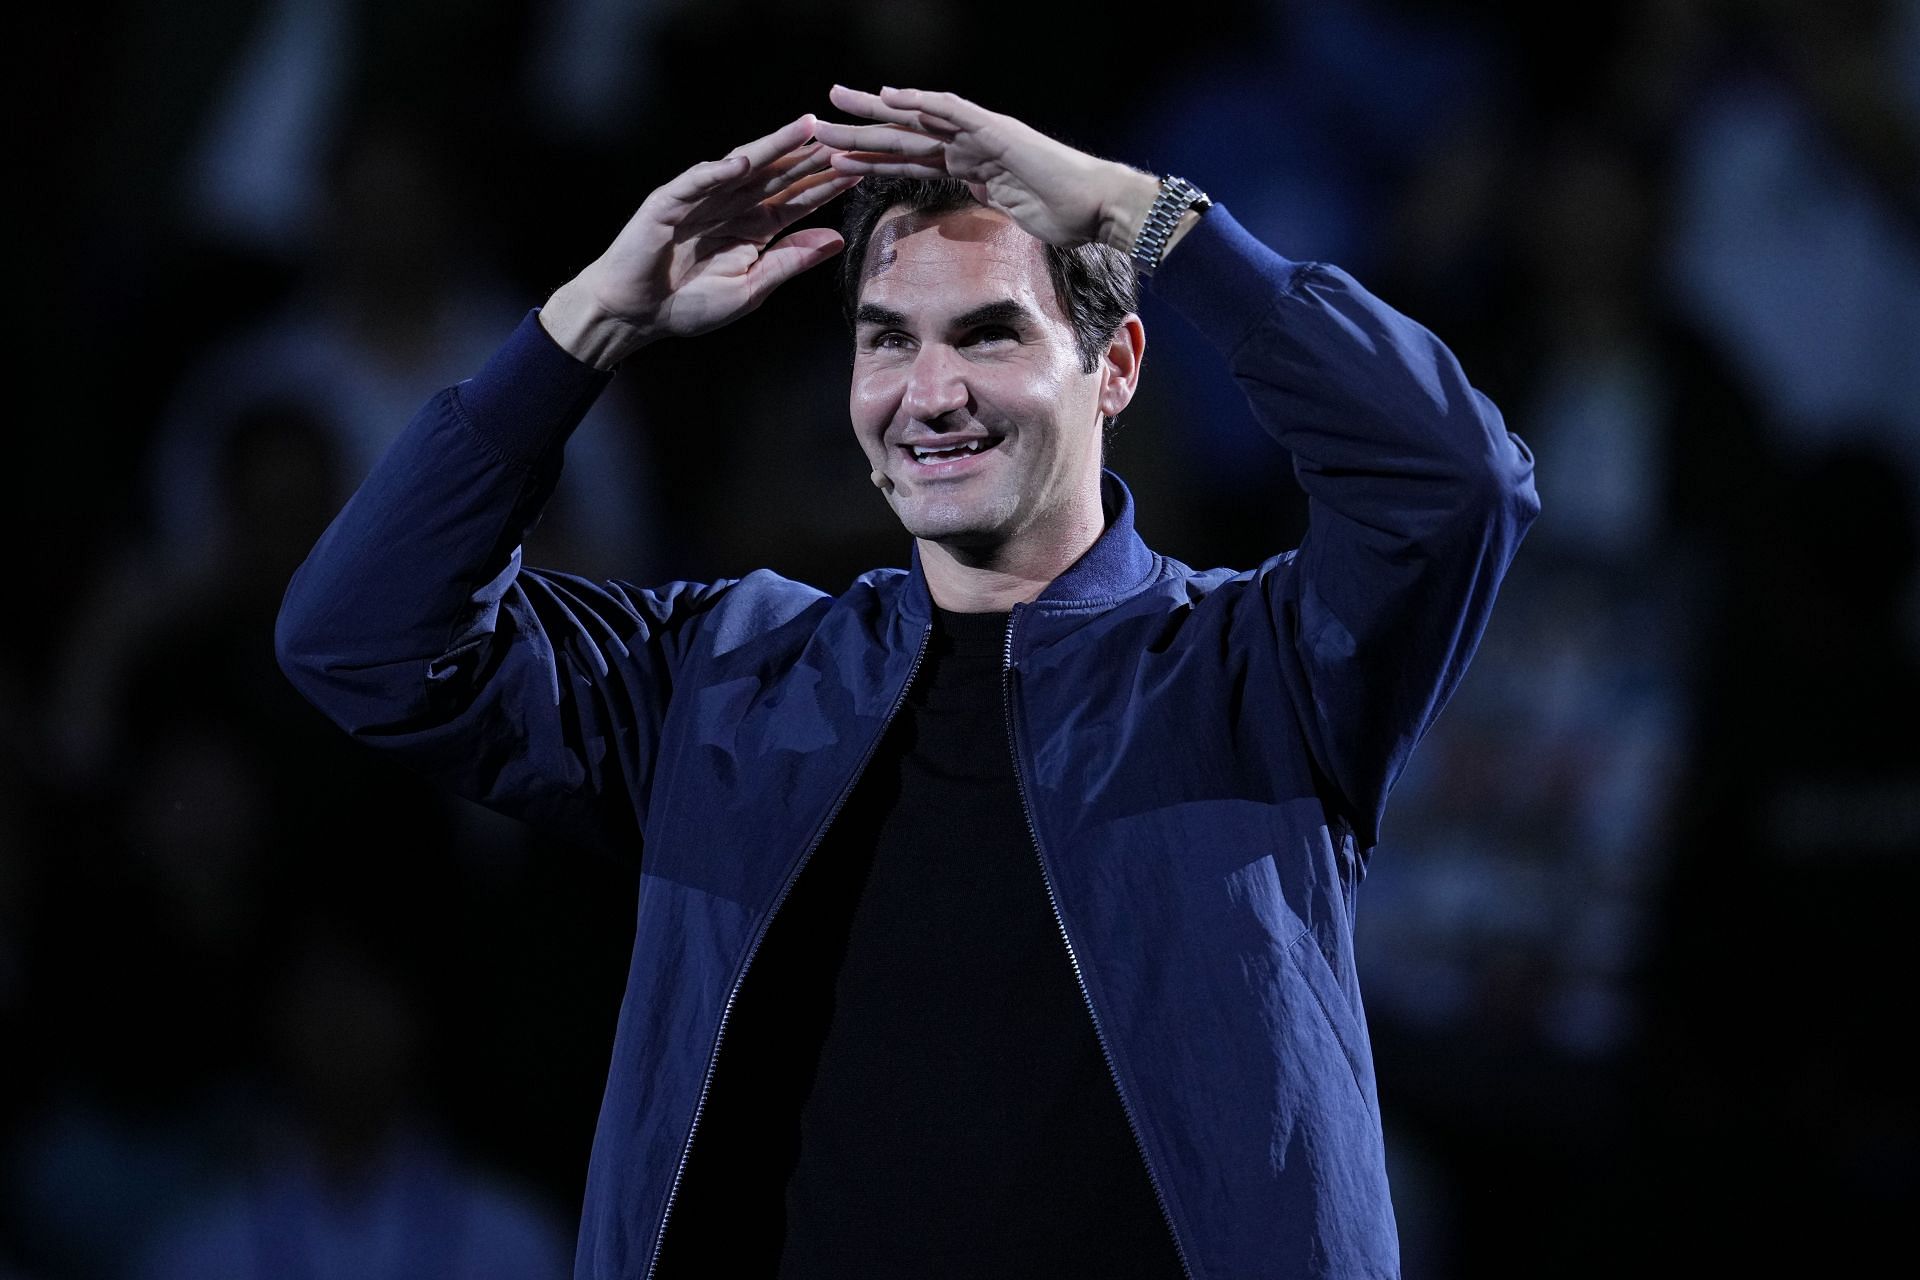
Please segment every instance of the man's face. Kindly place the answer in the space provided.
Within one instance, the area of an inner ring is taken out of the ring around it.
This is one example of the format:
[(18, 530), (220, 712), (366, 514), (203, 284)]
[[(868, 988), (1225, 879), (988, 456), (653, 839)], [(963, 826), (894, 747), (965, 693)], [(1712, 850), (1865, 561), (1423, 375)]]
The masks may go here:
[[(1041, 243), (997, 211), (973, 207), (929, 218), (891, 210), (882, 217), (869, 244), (857, 312), (849, 415), (872, 468), (891, 481), (887, 497), (909, 534), (978, 553), (1026, 540), (1061, 536), (1064, 515), (1073, 496), (1091, 492), (1098, 512), (1102, 389), (1108, 366), (1083, 373), (1074, 334), (1055, 297)], [(979, 452), (917, 461), (913, 445), (961, 445)]]

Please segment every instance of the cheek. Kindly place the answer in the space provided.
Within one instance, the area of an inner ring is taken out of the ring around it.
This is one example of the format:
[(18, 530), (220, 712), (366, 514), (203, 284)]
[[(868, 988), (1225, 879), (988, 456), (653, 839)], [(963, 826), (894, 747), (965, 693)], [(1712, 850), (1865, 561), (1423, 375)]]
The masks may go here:
[(1089, 376), (1081, 372), (1076, 355), (1070, 350), (1057, 348), (1050, 352), (1051, 357), (1044, 366), (1035, 372), (1035, 382), (1054, 403), (1064, 405), (1079, 393)]
[(1035, 413), (1043, 416), (1053, 424), (1056, 447), (1065, 447), (1067, 435), (1083, 415), (1083, 405), (1091, 403), (1095, 393), (1088, 390), (1086, 376), (1079, 373), (1077, 365), (1070, 367), (1063, 364), (1056, 364), (1036, 373), (1024, 390)]
[(1063, 418), (1069, 418), (1075, 423), (1082, 423), (1098, 417), (1103, 377), (1099, 369), (1090, 374), (1082, 371), (1077, 362), (1057, 370), (1058, 403), (1063, 407)]
[(891, 419), (898, 396), (897, 381), (881, 373), (855, 374), (851, 381), (849, 395), (849, 414), (855, 426), (864, 432), (869, 429), (883, 429)]

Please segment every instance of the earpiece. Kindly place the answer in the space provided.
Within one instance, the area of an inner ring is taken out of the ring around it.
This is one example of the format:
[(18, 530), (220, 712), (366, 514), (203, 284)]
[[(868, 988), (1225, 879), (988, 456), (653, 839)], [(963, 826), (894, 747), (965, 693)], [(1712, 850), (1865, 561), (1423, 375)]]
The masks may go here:
[(877, 469), (870, 472), (870, 479), (873, 484), (884, 492), (889, 492), (893, 489), (892, 481)]

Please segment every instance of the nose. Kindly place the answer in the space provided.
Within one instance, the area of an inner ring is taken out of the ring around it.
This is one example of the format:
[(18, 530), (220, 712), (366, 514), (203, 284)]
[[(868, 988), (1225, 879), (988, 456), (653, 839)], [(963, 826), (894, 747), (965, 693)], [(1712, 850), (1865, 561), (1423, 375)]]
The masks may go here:
[(908, 378), (902, 406), (906, 413), (916, 420), (930, 423), (967, 405), (968, 392), (957, 353), (942, 343), (929, 343), (916, 353)]

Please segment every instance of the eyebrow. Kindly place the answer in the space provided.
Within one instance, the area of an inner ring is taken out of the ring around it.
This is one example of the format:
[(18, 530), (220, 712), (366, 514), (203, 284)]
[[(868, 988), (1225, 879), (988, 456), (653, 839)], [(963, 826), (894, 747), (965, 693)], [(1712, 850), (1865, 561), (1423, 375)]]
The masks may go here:
[(906, 325), (906, 317), (900, 313), (871, 304), (862, 304), (858, 309), (855, 317), (857, 325), (875, 325), (885, 327), (898, 327)]
[[(1013, 299), (1000, 299), (979, 306), (954, 318), (951, 327), (955, 330), (967, 330), (993, 324), (1006, 324), (1031, 328), (1037, 319), (1029, 309)], [(883, 327), (907, 327), (907, 317), (901, 313), (872, 304), (862, 304), (856, 312), (856, 325), (873, 325)]]

